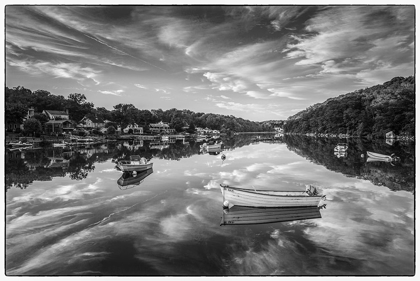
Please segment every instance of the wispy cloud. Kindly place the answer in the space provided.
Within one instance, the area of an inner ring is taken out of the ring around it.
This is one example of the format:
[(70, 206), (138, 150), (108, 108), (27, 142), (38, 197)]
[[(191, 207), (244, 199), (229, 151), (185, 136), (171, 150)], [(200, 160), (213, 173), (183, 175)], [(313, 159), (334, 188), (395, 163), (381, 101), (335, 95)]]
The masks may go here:
[(98, 90), (98, 92), (106, 95), (110, 95), (121, 96), (121, 94), (125, 91), (123, 90), (110, 91), (104, 90)]
[(53, 63), (45, 61), (20, 60), (18, 59), (9, 58), (7, 61), (11, 66), (16, 66), (21, 70), (30, 74), (34, 75), (47, 74), (52, 76), (56, 78), (67, 78), (76, 80), (80, 82), (84, 82), (87, 80), (93, 80), (95, 85), (101, 84), (97, 79), (99, 73), (101, 72), (90, 67), (84, 67), (80, 64), (74, 63)]
[(133, 84), (137, 87), (143, 89), (147, 89), (149, 88), (141, 84)]

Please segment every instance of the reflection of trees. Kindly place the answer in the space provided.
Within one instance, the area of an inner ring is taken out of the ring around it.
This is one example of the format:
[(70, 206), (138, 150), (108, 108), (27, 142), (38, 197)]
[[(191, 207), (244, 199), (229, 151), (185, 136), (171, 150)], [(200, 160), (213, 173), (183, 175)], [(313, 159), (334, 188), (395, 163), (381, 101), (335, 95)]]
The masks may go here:
[(67, 172), (72, 180), (81, 180), (86, 178), (89, 172), (93, 171), (95, 167), (94, 164), (93, 157), (88, 158), (86, 157), (82, 154), (78, 152), (76, 152), (70, 160), (69, 165)]
[[(328, 169), (334, 171), (353, 177), (360, 177), (370, 181), (377, 185), (384, 185), (393, 190), (401, 190), (414, 191), (414, 145), (408, 146), (397, 143), (391, 147), (387, 145), (384, 141), (378, 142), (364, 142), (360, 139), (352, 140), (349, 141), (349, 147), (347, 151), (347, 157), (343, 158), (338, 158), (333, 154), (333, 150), (338, 141), (337, 139), (322, 139), (297, 136), (285, 135), (284, 140), (287, 145), (289, 150), (293, 151), (301, 156), (306, 158), (317, 164), (323, 165)], [(367, 151), (371, 151), (389, 155), (393, 153), (400, 157), (401, 161), (393, 165), (383, 162), (372, 162), (366, 163), (366, 157), (361, 157), (362, 154), (365, 155)]]

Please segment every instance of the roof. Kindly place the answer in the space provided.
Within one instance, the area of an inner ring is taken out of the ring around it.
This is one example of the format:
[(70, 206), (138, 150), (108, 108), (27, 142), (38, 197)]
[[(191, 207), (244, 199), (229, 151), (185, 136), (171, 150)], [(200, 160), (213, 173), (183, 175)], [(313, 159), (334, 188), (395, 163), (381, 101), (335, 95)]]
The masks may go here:
[(92, 121), (94, 123), (104, 123), (104, 121), (102, 119), (95, 116), (85, 116), (81, 121), (84, 119), (88, 119)]
[(52, 110), (43, 110), (51, 114), (52, 115), (69, 115), (68, 113), (64, 111)]
[(166, 123), (164, 123), (161, 121), (158, 123), (148, 125), (151, 126), (164, 127), (168, 127), (170, 126)]
[(61, 124), (65, 122), (68, 122), (73, 123), (72, 121), (68, 120), (51, 120), (45, 123), (48, 124)]

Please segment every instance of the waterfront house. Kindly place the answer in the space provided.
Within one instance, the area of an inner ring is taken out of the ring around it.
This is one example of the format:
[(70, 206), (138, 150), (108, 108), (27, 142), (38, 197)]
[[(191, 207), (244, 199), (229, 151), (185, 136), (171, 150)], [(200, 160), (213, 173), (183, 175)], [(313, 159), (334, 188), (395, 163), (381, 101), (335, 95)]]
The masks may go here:
[(83, 119), (79, 122), (78, 126), (87, 129), (99, 129), (104, 127), (105, 125), (105, 121), (101, 120), (103, 119), (98, 118), (95, 116), (86, 116), (82, 118)]
[(159, 123), (151, 124), (149, 124), (149, 129), (151, 133), (155, 133), (157, 134), (161, 133), (166, 134), (175, 133), (175, 129), (170, 128), (169, 124), (165, 123), (161, 121)]
[(8, 122), (6, 119), (6, 130), (10, 131), (14, 131), (19, 128), (21, 130), (23, 130), (23, 123), (27, 120), (33, 117), (35, 113), (33, 107), (31, 107), (30, 109), (29, 107), (27, 114), (23, 119), (21, 123), (15, 122)]
[[(127, 125), (127, 127), (123, 129), (123, 132), (127, 134), (127, 133), (138, 134), (143, 134), (143, 127), (139, 127), (136, 123), (131, 124)], [(131, 129), (131, 133), (130, 131)]]
[(45, 123), (45, 133), (51, 135), (65, 133), (72, 132), (74, 129), (75, 128), (74, 123), (70, 120), (49, 120), (49, 121)]

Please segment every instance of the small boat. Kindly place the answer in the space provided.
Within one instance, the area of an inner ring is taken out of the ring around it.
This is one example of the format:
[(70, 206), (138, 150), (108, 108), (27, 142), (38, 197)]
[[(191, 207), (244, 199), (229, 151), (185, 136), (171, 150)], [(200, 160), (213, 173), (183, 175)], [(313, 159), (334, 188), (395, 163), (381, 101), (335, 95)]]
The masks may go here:
[(257, 208), (247, 207), (235, 206), (231, 208), (223, 210), (222, 219), (220, 225), (238, 225), (261, 224), (283, 222), (300, 220), (321, 218), (320, 207), (310, 206), (312, 207), (301, 207), (279, 208)]
[(305, 191), (284, 191), (262, 190), (255, 190), (232, 187), (220, 184), (220, 186), (223, 197), (223, 203), (224, 207), (229, 208), (236, 206), (259, 207), (291, 207), (314, 206), (318, 206), (321, 199), (325, 198), (325, 195), (319, 195), (317, 189), (311, 185), (307, 185)]
[(66, 142), (62, 141), (61, 143), (53, 143), (53, 147), (66, 147), (68, 144)]
[(123, 174), (117, 181), (117, 183), (120, 189), (122, 189), (122, 190), (131, 188), (141, 184), (144, 180), (148, 176), (153, 173), (153, 168), (141, 171), (123, 172)]
[(124, 172), (129, 171), (139, 171), (149, 169), (153, 167), (153, 163), (147, 163), (147, 161), (143, 156), (141, 159), (139, 155), (131, 155), (129, 161), (125, 160), (118, 161), (117, 164), (117, 168), (122, 171)]
[(337, 152), (342, 152), (347, 151), (348, 147), (349, 146), (345, 143), (339, 143), (334, 147), (334, 151)]
[(367, 162), (373, 162), (377, 161), (386, 162), (390, 162), (399, 161), (400, 159), (400, 158), (392, 154), (393, 155), (386, 155), (378, 153), (367, 151), (367, 157), (368, 155)]
[(214, 152), (222, 150), (222, 143), (209, 144), (205, 143), (199, 147), (204, 151), (209, 152)]
[(9, 143), (9, 146), (10, 144), (13, 148), (17, 148), (30, 147), (34, 145), (30, 143), (24, 143), (20, 141), (19, 142)]

